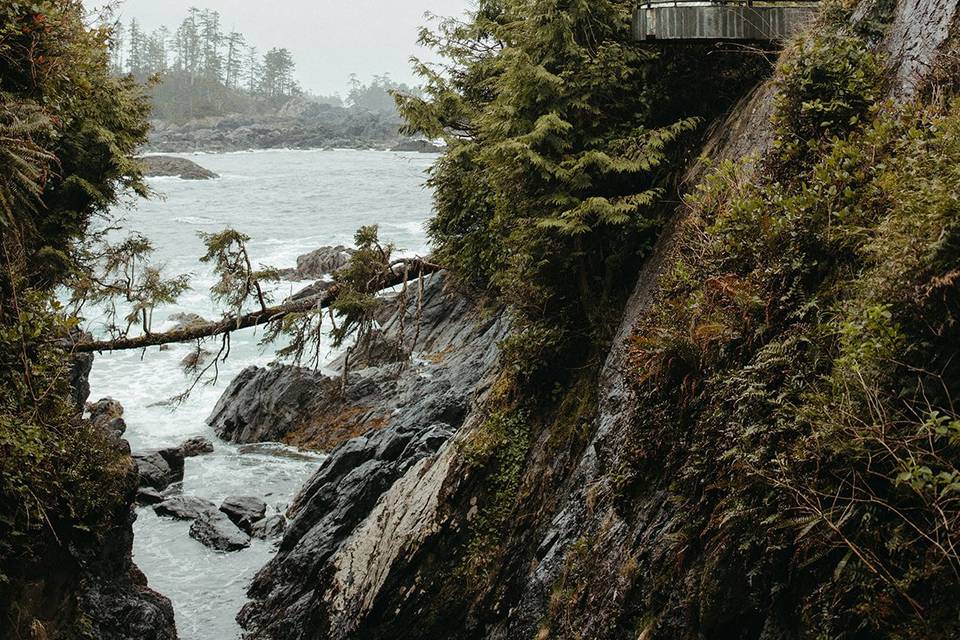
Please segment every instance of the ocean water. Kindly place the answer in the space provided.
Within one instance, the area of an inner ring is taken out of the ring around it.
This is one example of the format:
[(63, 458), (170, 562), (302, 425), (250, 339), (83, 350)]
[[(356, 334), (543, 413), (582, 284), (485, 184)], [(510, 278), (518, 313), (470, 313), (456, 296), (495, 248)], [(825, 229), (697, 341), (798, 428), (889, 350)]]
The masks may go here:
[[(191, 273), (193, 287), (176, 304), (155, 311), (154, 331), (173, 326), (165, 319), (178, 312), (197, 313), (211, 320), (223, 314), (211, 301), (208, 290), (215, 278), (197, 258), (205, 252), (198, 234), (232, 227), (252, 237), (249, 246), (254, 262), (283, 268), (295, 265), (297, 256), (327, 244), (351, 244), (354, 231), (363, 224), (380, 224), (382, 240), (394, 242), (403, 252), (422, 254), (428, 249), (424, 225), (430, 214), (431, 195), (424, 187), (426, 172), (437, 156), (373, 151), (278, 151), (187, 156), (221, 175), (220, 180), (193, 182), (169, 177), (149, 181), (157, 196), (120, 209), (122, 232), (137, 231), (154, 241), (156, 262), (164, 264), (167, 274)], [(229, 359), (219, 367), (218, 377), (198, 386), (186, 401), (174, 407), (164, 401), (183, 392), (192, 382), (179, 363), (194, 347), (174, 344), (171, 348), (97, 355), (91, 378), (91, 400), (112, 397), (124, 404), (128, 439), (134, 452), (179, 444), (192, 435), (205, 435), (214, 442), (215, 453), (187, 460), (182, 492), (219, 502), (228, 495), (250, 495), (264, 498), (273, 511), (283, 512), (296, 491), (321, 462), (324, 456), (273, 444), (238, 447), (219, 441), (205, 422), (224, 389), (238, 372), (250, 364), (264, 365), (274, 360), (274, 347), (261, 347), (258, 332), (250, 330), (233, 335)], [(189, 523), (158, 518), (150, 508), (139, 508), (135, 529), (134, 559), (147, 576), (151, 587), (172, 598), (179, 632), (183, 640), (228, 640), (240, 636), (234, 617), (246, 601), (245, 590), (254, 574), (274, 553), (274, 542), (255, 540), (249, 549), (229, 554), (213, 552), (188, 536)], [(307, 283), (281, 283), (274, 295), (278, 301)], [(89, 329), (102, 334), (103, 323), (93, 317)], [(218, 343), (210, 343), (205, 348), (216, 351)]]

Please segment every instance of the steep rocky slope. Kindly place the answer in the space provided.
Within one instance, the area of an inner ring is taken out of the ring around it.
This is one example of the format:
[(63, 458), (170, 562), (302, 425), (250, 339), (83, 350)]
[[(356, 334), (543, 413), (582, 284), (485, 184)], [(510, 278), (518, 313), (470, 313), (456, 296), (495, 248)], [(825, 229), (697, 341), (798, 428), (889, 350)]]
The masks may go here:
[[(363, 453), (352, 459), (346, 454), (374, 446), (366, 441), (347, 444), (308, 485), (294, 509), (296, 520), (284, 539), (279, 557), (257, 576), (241, 619), (251, 639), (369, 638), (694, 638), (734, 638), (767, 639), (803, 637), (797, 603), (811, 588), (813, 569), (790, 564), (786, 547), (758, 557), (745, 541), (711, 538), (704, 530), (725, 512), (716, 506), (718, 487), (691, 487), (690, 466), (721, 467), (719, 459), (700, 461), (693, 442), (699, 422), (685, 424), (691, 433), (662, 432), (675, 440), (661, 443), (663, 456), (639, 474), (635, 465), (648, 454), (638, 432), (657, 429), (637, 395), (628, 342), (657, 299), (659, 276), (676, 262), (689, 227), (682, 207), (641, 272), (610, 352), (593, 386), (581, 395), (595, 400), (586, 407), (563, 404), (546, 422), (573, 426), (529, 434), (515, 485), (497, 476), (504, 470), (477, 465), (472, 453), (490, 429), (491, 414), (481, 408), (471, 411), (454, 437), (437, 448), (416, 444), (418, 455), (402, 468), (370, 476)], [(876, 49), (888, 54), (891, 98), (903, 103), (942, 65), (945, 48), (960, 26), (956, 0), (905, 0), (895, 5)], [(774, 140), (775, 84), (760, 86), (716, 126), (704, 152), (713, 163), (767, 153)], [(507, 485), (516, 505), (506, 518), (491, 518)], [(879, 3), (863, 2), (853, 19), (875, 16)], [(768, 527), (748, 512), (736, 514), (753, 531)], [(687, 183), (692, 187), (705, 177), (702, 164), (690, 168)], [(866, 628), (846, 630), (849, 638), (878, 637)], [(478, 534), (492, 520), (498, 529), (479, 545)], [(850, 560), (830, 568), (838, 576)], [(353, 499), (373, 485), (373, 496)], [(776, 571), (789, 574), (780, 582), (771, 578)], [(342, 486), (350, 503), (339, 502)]]
[[(284, 638), (313, 627), (325, 596), (312, 577), (327, 572), (340, 557), (340, 549), (370, 515), (386, 491), (395, 491), (398, 479), (420, 471), (466, 422), (490, 383), (497, 364), (498, 342), (507, 334), (507, 323), (501, 313), (485, 312), (456, 292), (445, 289), (445, 275), (438, 274), (425, 283), (421, 310), (418, 296), (411, 296), (402, 310), (385, 316), (381, 332), (385, 344), (395, 345), (403, 334), (414, 354), (412, 362), (390, 362), (361, 369), (348, 377), (345, 396), (340, 394), (340, 380), (294, 368), (244, 372), (225, 394), (211, 421), (221, 434), (241, 439), (282, 436), (286, 441), (322, 445), (339, 444), (297, 496), (288, 514), (292, 520), (276, 558), (259, 573), (251, 590), (271, 606), (247, 608), (242, 615), (248, 627), (255, 625)], [(285, 416), (278, 406), (295, 409), (293, 416)]]
[[(132, 560), (134, 507), (138, 484), (138, 471), (129, 455), (129, 445), (117, 435), (109, 437), (124, 462), (121, 485), (115, 488), (122, 495), (117, 508), (109, 514), (109, 527), (98, 535), (83, 538), (66, 547), (57, 540), (50, 540), (39, 557), (22, 560), (0, 585), (0, 637), (40, 639), (52, 638), (96, 638), (100, 640), (126, 640), (130, 638), (149, 640), (176, 640), (177, 635), (172, 604), (169, 599), (150, 588), (144, 575)], [(76, 405), (81, 411), (89, 394), (88, 376), (92, 365), (93, 356), (81, 356), (74, 363), (71, 379)], [(108, 422), (94, 422), (94, 428), (110, 429)]]

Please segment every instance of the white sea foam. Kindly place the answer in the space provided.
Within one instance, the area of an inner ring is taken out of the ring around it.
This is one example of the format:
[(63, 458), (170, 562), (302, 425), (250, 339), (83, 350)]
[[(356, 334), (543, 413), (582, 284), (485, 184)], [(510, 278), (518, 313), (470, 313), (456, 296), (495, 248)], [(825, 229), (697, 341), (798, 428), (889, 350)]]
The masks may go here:
[[(382, 237), (408, 250), (426, 247), (423, 222), (430, 214), (431, 197), (421, 186), (430, 158), (348, 150), (338, 154), (272, 150), (259, 153), (206, 154), (201, 164), (228, 179), (199, 183), (163, 178), (164, 199), (147, 200), (125, 214), (127, 225), (154, 240), (157, 259), (165, 263), (169, 273), (193, 273), (192, 288), (174, 305), (155, 311), (155, 331), (171, 327), (170, 314), (189, 311), (210, 319), (222, 316), (207, 290), (214, 280), (209, 266), (197, 263), (205, 248), (196, 233), (230, 225), (252, 237), (250, 248), (255, 262), (283, 267), (294, 266), (297, 256), (323, 245), (349, 244), (356, 229), (363, 224), (380, 223)], [(158, 404), (185, 390), (191, 382), (179, 363), (195, 346), (178, 344), (164, 351), (122, 352), (97, 357), (91, 379), (93, 398), (113, 397), (125, 404), (128, 438), (134, 451), (178, 444), (188, 437), (202, 433), (215, 441), (215, 454), (187, 460), (184, 492), (217, 501), (230, 494), (258, 495), (280, 511), (319, 464), (321, 457), (297, 455), (282, 445), (248, 448), (219, 442), (205, 421), (228, 383), (248, 364), (266, 365), (275, 359), (274, 347), (258, 345), (263, 332), (244, 331), (232, 336), (230, 358), (221, 366), (216, 384), (198, 386), (188, 400), (177, 407)], [(140, 509), (135, 527), (134, 557), (155, 588), (173, 599), (181, 638), (185, 640), (224, 640), (239, 636), (235, 616), (245, 602), (245, 588), (256, 571), (274, 554), (272, 543), (256, 541), (249, 550), (223, 556), (209, 550), (187, 536), (189, 523), (161, 520), (148, 509)], [(276, 285), (276, 299), (288, 295), (299, 286), (286, 282)], [(209, 340), (203, 347), (215, 351), (221, 343)], [(92, 322), (93, 331), (103, 334), (102, 322)]]

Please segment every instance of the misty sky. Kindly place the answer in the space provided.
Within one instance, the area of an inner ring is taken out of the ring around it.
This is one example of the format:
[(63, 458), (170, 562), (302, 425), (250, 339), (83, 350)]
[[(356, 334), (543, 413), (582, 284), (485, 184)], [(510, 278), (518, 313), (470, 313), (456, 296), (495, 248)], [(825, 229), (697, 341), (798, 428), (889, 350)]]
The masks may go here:
[[(297, 78), (305, 89), (322, 94), (345, 93), (349, 73), (356, 73), (365, 80), (376, 74), (387, 72), (396, 80), (410, 83), (413, 79), (408, 61), (411, 55), (426, 55), (415, 45), (419, 27), (424, 23), (424, 13), (429, 12), (443, 16), (460, 15), (474, 4), (471, 0), (122, 0), (121, 13), (125, 23), (134, 16), (148, 31), (165, 24), (173, 30), (185, 15), (189, 6), (220, 11), (224, 31), (239, 30), (262, 52), (274, 46), (285, 46), (293, 52), (297, 63)], [(93, 9), (105, 4), (105, 0), (83, 0), (86, 7)]]

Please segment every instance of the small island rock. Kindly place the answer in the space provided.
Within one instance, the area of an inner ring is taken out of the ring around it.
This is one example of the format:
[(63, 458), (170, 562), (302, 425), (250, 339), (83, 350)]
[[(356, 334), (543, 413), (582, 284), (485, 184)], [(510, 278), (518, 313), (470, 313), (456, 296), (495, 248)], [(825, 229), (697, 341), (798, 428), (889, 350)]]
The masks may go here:
[(211, 510), (201, 513), (192, 524), (188, 535), (206, 546), (215, 550), (228, 552), (240, 550), (249, 547), (251, 540), (249, 536), (240, 529), (224, 514), (218, 511)]
[(249, 533), (254, 523), (264, 518), (267, 507), (266, 503), (262, 500), (255, 497), (241, 496), (230, 496), (224, 500), (220, 507), (220, 511), (227, 515), (228, 518), (240, 528)]
[(181, 520), (193, 520), (199, 517), (203, 513), (215, 510), (217, 505), (209, 501), (192, 496), (176, 496), (167, 499), (153, 507), (155, 513), (159, 516), (170, 517)]
[(156, 156), (146, 156), (140, 159), (144, 166), (144, 175), (148, 177), (178, 177), (185, 180), (206, 180), (218, 178), (217, 174), (202, 167), (193, 161), (181, 157), (154, 155)]

